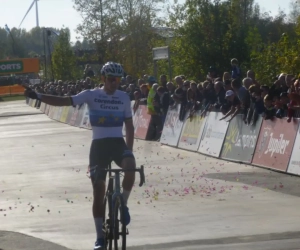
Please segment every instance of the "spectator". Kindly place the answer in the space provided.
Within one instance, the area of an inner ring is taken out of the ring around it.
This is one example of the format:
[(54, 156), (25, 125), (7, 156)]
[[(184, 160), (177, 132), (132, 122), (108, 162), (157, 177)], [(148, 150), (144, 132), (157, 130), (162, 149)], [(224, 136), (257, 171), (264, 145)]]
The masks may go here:
[(247, 117), (248, 124), (255, 125), (259, 115), (263, 114), (264, 110), (264, 103), (263, 98), (261, 92), (263, 92), (259, 89), (258, 89), (256, 85), (252, 85), (249, 89), (249, 92), (252, 98), (254, 106), (254, 108), (250, 110), (250, 108)]
[(175, 91), (175, 87), (173, 83), (172, 82), (168, 82), (167, 84), (167, 88), (169, 97), (169, 104), (170, 106), (174, 105), (175, 101), (174, 102), (173, 96)]
[(158, 86), (157, 92), (160, 98), (160, 102), (155, 104), (156, 105), (159, 107), (161, 116), (162, 118), (162, 127), (165, 121), (168, 110), (170, 103), (170, 97), (168, 92), (165, 92), (165, 91), (164, 87), (160, 86), (159, 88)]
[(255, 76), (255, 72), (251, 70), (248, 70), (247, 73), (247, 78), (251, 78), (253, 83), (255, 86), (260, 87), (260, 85), (257, 81)]
[(224, 72), (223, 77), (223, 82), (225, 82), (227, 80), (231, 80), (231, 74), (228, 72)]
[(161, 75), (160, 78), (160, 83), (163, 88), (164, 88), (165, 92), (167, 91), (167, 84), (168, 80), (167, 82), (167, 76), (165, 75)]
[(264, 115), (263, 115), (265, 120), (273, 120), (273, 119), (276, 114), (276, 110), (273, 104), (273, 97), (270, 95), (266, 95), (264, 98), (264, 107), (265, 105)]
[(220, 110), (220, 108), (226, 104), (226, 98), (225, 100), (226, 91), (225, 91), (223, 82), (219, 81), (214, 84), (214, 87), (216, 95), (216, 101), (213, 105), (213, 106), (216, 110)]
[(94, 72), (89, 64), (87, 64), (84, 70), (84, 78), (89, 77), (94, 77)]
[(162, 121), (160, 115), (157, 111), (156, 106), (155, 108), (154, 104), (157, 103), (156, 95), (156, 90), (155, 90), (158, 86), (159, 85), (155, 84), (156, 80), (152, 75), (148, 79), (148, 84), (149, 92), (147, 100), (147, 105), (148, 113), (151, 116), (147, 134), (146, 136), (146, 140), (148, 140), (153, 141), (151, 140), (157, 141), (160, 137), (162, 130)]
[(241, 72), (239, 67), (238, 64), (238, 60), (235, 58), (234, 57), (231, 61), (232, 70), (231, 77), (232, 79), (236, 79), (240, 77), (241, 76)]
[(225, 116), (220, 119), (220, 120), (224, 120), (225, 119), (231, 115), (231, 118), (226, 122), (230, 122), (239, 112), (241, 108), (241, 103), (239, 99), (236, 95), (234, 91), (230, 90), (228, 90), (225, 95), (226, 99), (229, 103), (230, 104), (230, 108), (229, 112), (226, 113)]
[(241, 103), (241, 107), (243, 108), (243, 120), (246, 124), (248, 123), (246, 119), (248, 114), (248, 110), (250, 106), (250, 95), (247, 89), (243, 86), (242, 85), (239, 79), (234, 79), (231, 84), (232, 87), (235, 92)]

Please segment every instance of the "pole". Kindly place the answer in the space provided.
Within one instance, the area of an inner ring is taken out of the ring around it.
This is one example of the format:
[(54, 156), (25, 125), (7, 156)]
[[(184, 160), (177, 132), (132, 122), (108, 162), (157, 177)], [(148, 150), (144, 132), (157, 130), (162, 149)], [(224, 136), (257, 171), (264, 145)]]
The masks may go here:
[(44, 52), (44, 78), (47, 79), (47, 61), (46, 52), (47, 54), (46, 49), (46, 42), (45, 37), (46, 35), (45, 28), (43, 28), (43, 33), (42, 31), (43, 36), (43, 40)]
[(12, 40), (12, 44), (14, 56), (17, 57), (17, 54), (15, 48), (15, 41), (12, 34), (10, 29), (8, 27), (6, 23), (5, 28), (6, 30), (9, 34)]
[(170, 81), (172, 81), (172, 73), (171, 62), (170, 47), (168, 47), (168, 57), (169, 71), (169, 75), (170, 79), (169, 77)]
[(49, 55), (51, 68), (52, 80), (53, 82), (54, 80), (53, 68), (52, 59), (50, 45), (49, 36), (51, 36), (51, 31), (47, 29), (47, 40)]
[(100, 1), (100, 18), (101, 32), (101, 40), (102, 40), (104, 35), (103, 26), (103, 9), (102, 0), (98, 0)]
[(35, 4), (36, 2), (36, 26), (39, 27), (39, 20), (38, 7), (38, 0), (36, 0)]

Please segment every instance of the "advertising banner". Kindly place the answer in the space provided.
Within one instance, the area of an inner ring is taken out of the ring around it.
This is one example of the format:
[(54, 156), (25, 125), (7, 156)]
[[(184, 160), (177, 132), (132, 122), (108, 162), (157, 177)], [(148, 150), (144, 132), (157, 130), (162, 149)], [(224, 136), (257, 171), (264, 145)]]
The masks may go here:
[(243, 115), (237, 115), (230, 123), (227, 131), (224, 143), (222, 149), (220, 158), (238, 161), (247, 163), (251, 163), (256, 145), (262, 122), (262, 117), (260, 117), (254, 125), (246, 125), (243, 120)]
[(51, 105), (46, 105), (45, 112), (45, 114), (49, 116), (49, 113)]
[(200, 142), (202, 133), (204, 129), (206, 119), (205, 117), (201, 117), (201, 111), (198, 111), (194, 116), (185, 120), (182, 131), (179, 141), (178, 147), (181, 148), (196, 151), (199, 147)]
[(49, 118), (53, 119), (54, 114), (55, 110), (55, 106), (50, 106), (49, 113), (48, 114)]
[(73, 113), (68, 123), (69, 125), (74, 126), (75, 126), (75, 124), (77, 117), (79, 113), (79, 107), (77, 104), (76, 108), (75, 108)]
[(201, 140), (200, 145), (198, 151), (204, 154), (211, 155), (215, 157), (219, 157), (221, 150), (226, 134), (229, 123), (225, 120), (220, 121), (224, 114), (215, 112), (210, 112), (207, 117), (206, 120), (205, 127), (203, 131)]
[(82, 120), (84, 114), (85, 104), (81, 104), (83, 105), (79, 105), (78, 108), (78, 112), (75, 122), (74, 126), (79, 127), (80, 127)]
[(69, 112), (70, 106), (64, 106), (62, 112), (60, 119), (60, 122), (65, 123), (66, 123), (67, 117)]
[[(160, 141), (161, 143), (166, 144), (172, 146), (177, 146), (183, 125), (183, 121), (180, 121), (179, 118), (180, 105), (177, 105), (175, 109), (173, 109), (169, 108), (164, 125), (163, 130)], [(185, 120), (187, 118), (187, 114), (186, 116)]]
[(57, 106), (56, 111), (54, 118), (55, 120), (59, 121), (63, 110), (63, 107), (58, 107)]
[(89, 111), (88, 106), (86, 103), (83, 108), (83, 115), (82, 120), (80, 126), (81, 128), (90, 129), (91, 129), (91, 126), (89, 116)]
[(34, 100), (29, 98), (28, 105), (31, 106), (33, 101)]
[[(131, 101), (131, 105), (132, 115), (133, 122), (134, 120), (134, 112), (133, 108), (135, 101)], [(125, 124), (123, 124), (123, 128), (122, 131), (124, 137), (126, 134), (125, 128)]]
[(255, 151), (254, 157), (252, 163), (258, 165), (282, 171), (286, 171), (292, 151), (296, 136), (298, 128), (298, 120), (295, 122), (287, 123), (286, 119), (280, 119), (274, 118), (273, 122), (269, 120), (264, 120), (262, 124), (257, 145)]
[(45, 113), (46, 105), (46, 104), (42, 102), (40, 106), (40, 108), (41, 112)]
[(147, 112), (147, 106), (145, 105), (140, 105), (135, 115), (134, 123), (135, 129), (135, 137), (141, 139), (145, 139), (148, 131), (149, 124), (151, 117)]
[(77, 107), (70, 106), (66, 121), (66, 122), (68, 125), (70, 121), (72, 116), (75, 111), (75, 108)]
[(35, 107), (37, 100), (33, 99), (31, 105), (31, 107)]
[(28, 73), (37, 73), (40, 71), (39, 62), (39, 58), (22, 58), (24, 59), (4, 60), (0, 60), (0, 75), (3, 74), (9, 74)]
[(300, 175), (300, 139), (300, 127), (299, 125), (298, 129), (295, 142), (294, 145), (290, 160), (288, 167), (288, 168), (287, 172), (293, 174)]

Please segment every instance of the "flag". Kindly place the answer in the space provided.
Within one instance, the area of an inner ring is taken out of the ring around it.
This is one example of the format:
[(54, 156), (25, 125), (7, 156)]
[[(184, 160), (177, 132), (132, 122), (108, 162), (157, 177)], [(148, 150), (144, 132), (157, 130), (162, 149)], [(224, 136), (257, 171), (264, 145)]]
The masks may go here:
[(10, 34), (10, 30), (8, 26), (7, 25), (6, 23), (5, 28), (6, 31), (8, 36)]

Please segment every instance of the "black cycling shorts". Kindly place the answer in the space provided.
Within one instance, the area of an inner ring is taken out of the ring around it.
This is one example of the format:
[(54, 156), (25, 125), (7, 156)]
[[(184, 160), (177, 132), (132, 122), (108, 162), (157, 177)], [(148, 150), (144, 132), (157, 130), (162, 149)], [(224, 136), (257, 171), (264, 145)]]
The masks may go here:
[[(121, 168), (121, 163), (124, 158), (135, 158), (131, 150), (129, 150), (123, 138), (105, 138), (103, 139), (99, 139), (93, 140), (91, 145), (90, 152), (89, 161), (90, 167), (97, 166), (104, 169), (107, 168), (109, 164), (113, 161)], [(100, 171), (98, 179), (101, 180), (106, 180), (107, 171)]]

